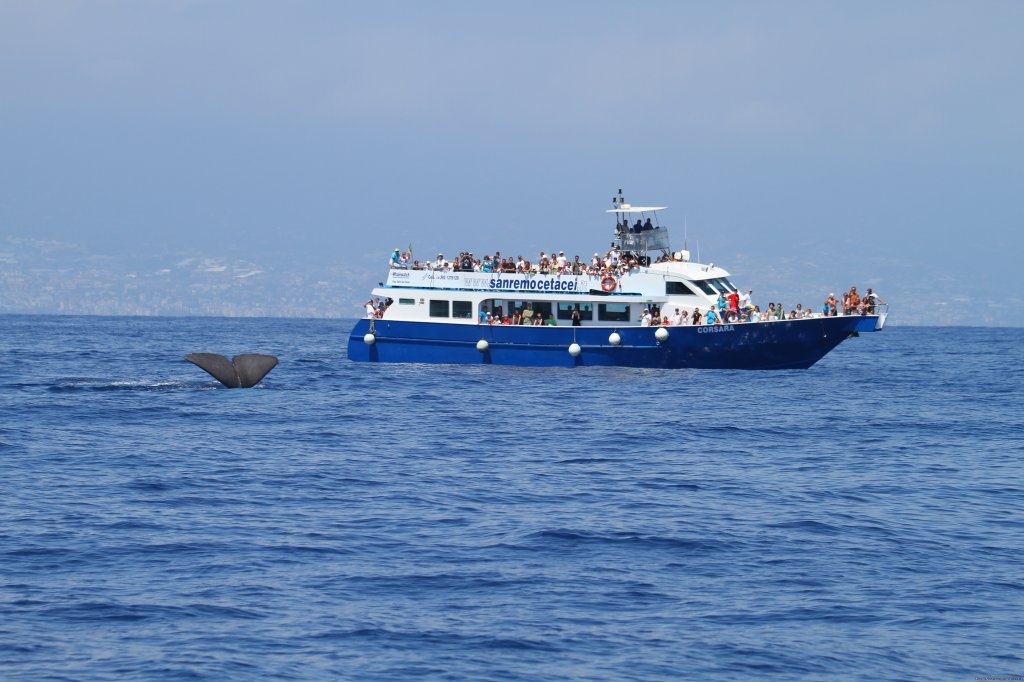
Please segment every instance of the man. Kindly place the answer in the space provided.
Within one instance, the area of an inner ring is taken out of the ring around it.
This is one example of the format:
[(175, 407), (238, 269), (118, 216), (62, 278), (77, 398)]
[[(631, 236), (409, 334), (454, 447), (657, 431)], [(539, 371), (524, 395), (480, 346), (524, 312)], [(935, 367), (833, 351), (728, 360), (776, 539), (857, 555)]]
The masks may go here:
[(849, 292), (849, 302), (850, 314), (859, 314), (861, 301), (859, 296), (857, 293), (855, 285)]
[(389, 263), (390, 268), (402, 268), (400, 250), (397, 248), (395, 248), (390, 258)]
[(376, 310), (373, 303), (372, 299), (369, 299), (365, 305), (365, 319), (374, 319), (376, 316)]
[(717, 314), (717, 319), (721, 319), (724, 320), (728, 306), (728, 300), (724, 294), (720, 293), (716, 301), (715, 307)]
[(650, 327), (651, 325), (652, 317), (648, 309), (644, 308), (641, 313), (640, 326), (643, 327)]
[(485, 324), (489, 316), (488, 307), (487, 305), (481, 305), (479, 313), (480, 324)]
[(729, 305), (729, 319), (734, 320), (738, 317), (739, 309), (739, 303), (740, 297), (737, 291), (733, 291), (729, 293), (727, 297)]

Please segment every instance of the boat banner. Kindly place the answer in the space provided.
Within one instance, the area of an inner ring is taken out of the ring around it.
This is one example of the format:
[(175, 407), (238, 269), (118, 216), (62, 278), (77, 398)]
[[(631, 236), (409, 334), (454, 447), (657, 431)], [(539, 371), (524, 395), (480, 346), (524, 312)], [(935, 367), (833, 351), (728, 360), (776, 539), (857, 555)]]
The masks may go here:
[(562, 275), (521, 274), (392, 269), (389, 273), (387, 285), (399, 287), (482, 290), (486, 291), (545, 292), (569, 292), (584, 293), (601, 285), (598, 277)]

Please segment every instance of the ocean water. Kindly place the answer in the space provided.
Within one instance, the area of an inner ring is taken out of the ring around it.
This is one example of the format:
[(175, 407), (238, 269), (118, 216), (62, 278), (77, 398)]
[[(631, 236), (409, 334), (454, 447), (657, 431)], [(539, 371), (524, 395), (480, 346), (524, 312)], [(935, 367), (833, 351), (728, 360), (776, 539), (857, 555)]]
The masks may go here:
[[(355, 364), (344, 358), (349, 321), (0, 316), (0, 675), (4, 679), (359, 679), (541, 680), (614, 679), (968, 679), (1024, 674), (1024, 329), (900, 328), (849, 340), (810, 370), (774, 372), (668, 371)], [(282, 362), (259, 387), (225, 390), (182, 357), (196, 351), (274, 353)]]

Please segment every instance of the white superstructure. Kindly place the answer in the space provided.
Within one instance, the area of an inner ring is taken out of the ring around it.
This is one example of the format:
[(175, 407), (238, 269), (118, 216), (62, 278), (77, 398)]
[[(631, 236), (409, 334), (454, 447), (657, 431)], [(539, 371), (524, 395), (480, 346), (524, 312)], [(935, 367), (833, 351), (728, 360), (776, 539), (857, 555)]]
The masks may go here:
[[(506, 315), (527, 309), (547, 320), (550, 315), (558, 325), (571, 324), (574, 310), (580, 313), (580, 326), (627, 326), (640, 324), (644, 310), (659, 309), (662, 315), (671, 316), (677, 309), (688, 318), (696, 308), (703, 314), (715, 305), (719, 295), (737, 291), (727, 271), (714, 265), (690, 262), (688, 251), (671, 252), (667, 228), (642, 220), (648, 216), (656, 220), (657, 212), (666, 207), (634, 207), (624, 203), (617, 203), (608, 212), (616, 217), (616, 257), (624, 261), (635, 260), (638, 266), (597, 274), (548, 274), (513, 272), (485, 272), (478, 266), (472, 272), (449, 269), (390, 269), (387, 282), (373, 290), (373, 295), (391, 301), (382, 319), (477, 324), (488, 312)], [(636, 230), (628, 221), (638, 215)], [(651, 263), (651, 254), (656, 254), (660, 261)]]

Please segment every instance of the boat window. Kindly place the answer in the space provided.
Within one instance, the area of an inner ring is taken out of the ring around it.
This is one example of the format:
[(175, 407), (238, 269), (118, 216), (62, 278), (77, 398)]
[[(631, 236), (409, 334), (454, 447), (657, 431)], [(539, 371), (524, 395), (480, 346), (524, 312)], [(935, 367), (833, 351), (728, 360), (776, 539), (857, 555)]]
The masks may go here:
[(697, 295), (685, 282), (679, 281), (666, 281), (666, 295)]
[(557, 307), (557, 319), (562, 320), (572, 320), (572, 311), (579, 309), (581, 320), (593, 320), (593, 303), (580, 303), (558, 302)]
[(714, 288), (710, 285), (708, 280), (697, 280), (692, 283), (696, 285), (706, 294), (709, 295), (716, 295), (720, 292)]
[(429, 317), (449, 317), (449, 300), (435, 300), (431, 299), (429, 306)]
[(452, 301), (452, 317), (457, 318), (472, 318), (472, 302), (468, 301)]
[(399, 300), (399, 304), (402, 305), (414, 305), (415, 303), (415, 299), (407, 298), (400, 298)]
[(540, 314), (545, 321), (552, 313), (552, 303), (549, 301), (533, 301), (532, 305), (535, 315)]
[(729, 281), (725, 278), (716, 278), (713, 282), (714, 286), (722, 292), (727, 294), (737, 290), (735, 286)]
[(598, 319), (601, 321), (629, 321), (630, 317), (630, 308), (629, 304), (598, 304)]

